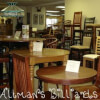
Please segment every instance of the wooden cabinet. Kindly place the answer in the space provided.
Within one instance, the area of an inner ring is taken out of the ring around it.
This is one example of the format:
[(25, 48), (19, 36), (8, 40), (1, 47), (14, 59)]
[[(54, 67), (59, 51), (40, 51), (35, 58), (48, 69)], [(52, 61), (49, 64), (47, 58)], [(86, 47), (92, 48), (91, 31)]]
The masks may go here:
[(0, 24), (0, 35), (13, 35), (13, 24)]
[(4, 24), (0, 24), (0, 35), (5, 35), (6, 31), (6, 25)]
[(13, 24), (6, 24), (6, 35), (13, 35)]

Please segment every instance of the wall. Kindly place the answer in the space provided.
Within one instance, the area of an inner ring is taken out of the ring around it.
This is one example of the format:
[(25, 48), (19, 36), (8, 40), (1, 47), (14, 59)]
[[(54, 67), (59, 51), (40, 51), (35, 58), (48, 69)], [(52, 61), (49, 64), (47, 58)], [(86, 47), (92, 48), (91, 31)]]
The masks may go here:
[[(42, 6), (41, 11), (37, 11), (37, 8), (36, 7), (32, 7), (32, 21), (31, 19), (32, 23), (32, 27), (39, 29), (37, 30), (41, 30), (45, 29), (46, 25), (46, 19), (45, 21), (46, 17), (46, 10), (44, 6), (43, 8)], [(39, 16), (42, 15), (43, 15), (43, 24), (40, 24), (39, 21)], [(38, 21), (36, 25), (34, 22), (34, 19), (35, 21), (34, 16), (35, 15), (39, 15), (37, 16), (38, 18), (37, 17)]]
[[(74, 12), (81, 11), (82, 11), (82, 15), (83, 15), (82, 21), (85, 21), (84, 20), (84, 18), (87, 17), (96, 17), (96, 19), (95, 23), (100, 23), (100, 15), (98, 11), (99, 11), (100, 7), (100, 0), (65, 0), (65, 9), (66, 7), (65, 12), (65, 20), (69, 19), (73, 20), (73, 18)], [(84, 22), (82, 22), (83, 25)]]

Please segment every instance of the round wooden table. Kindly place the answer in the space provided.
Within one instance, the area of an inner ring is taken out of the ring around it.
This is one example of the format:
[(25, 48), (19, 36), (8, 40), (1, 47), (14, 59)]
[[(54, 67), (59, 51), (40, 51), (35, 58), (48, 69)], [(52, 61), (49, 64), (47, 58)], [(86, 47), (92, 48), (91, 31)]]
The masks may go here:
[[(88, 68), (80, 67), (79, 72), (80, 73), (77, 73), (65, 71), (65, 67), (64, 66), (61, 66), (57, 67), (52, 67), (42, 68), (38, 70), (37, 69), (37, 73), (36, 71), (38, 77), (45, 82), (50, 83), (58, 84), (62, 84), (63, 86), (63, 94), (65, 98), (65, 100), (68, 100), (67, 96), (68, 98), (69, 96), (69, 85), (75, 84), (79, 84), (89, 82), (93, 80), (97, 73), (96, 71), (90, 68)], [(67, 89), (67, 94), (66, 92)]]

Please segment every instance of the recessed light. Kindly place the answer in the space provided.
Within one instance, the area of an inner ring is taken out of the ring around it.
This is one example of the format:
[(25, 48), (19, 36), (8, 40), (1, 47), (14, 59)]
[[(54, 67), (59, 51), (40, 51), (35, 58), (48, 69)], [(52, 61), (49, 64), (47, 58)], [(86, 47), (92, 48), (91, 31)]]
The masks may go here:
[(56, 8), (65, 8), (65, 6), (56, 6)]

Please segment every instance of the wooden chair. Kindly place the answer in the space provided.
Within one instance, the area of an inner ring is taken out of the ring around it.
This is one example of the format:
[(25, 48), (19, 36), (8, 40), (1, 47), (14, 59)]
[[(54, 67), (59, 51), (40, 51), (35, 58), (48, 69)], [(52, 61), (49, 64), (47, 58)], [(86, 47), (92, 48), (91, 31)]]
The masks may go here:
[(74, 13), (73, 26), (73, 31), (77, 26), (80, 30), (81, 29), (82, 19), (82, 12), (74, 12)]
[[(99, 60), (97, 68), (99, 68), (97, 70), (97, 74), (95, 83), (92, 85), (88, 85), (82, 86), (72, 87), (73, 91), (74, 89), (73, 94), (73, 100), (75, 100), (75, 93), (77, 93), (80, 97), (81, 100), (100, 100), (100, 58), (99, 56)], [(91, 96), (89, 99), (88, 94), (87, 96), (85, 93), (89, 92), (89, 96)], [(98, 96), (96, 99), (95, 96), (98, 95)], [(84, 96), (88, 98), (83, 98)], [(92, 97), (92, 98), (91, 99), (91, 97)], [(84, 94), (83, 94), (83, 93), (84, 93)]]
[(68, 24), (70, 26), (71, 24), (71, 20), (65, 20), (64, 23), (64, 32), (62, 40), (63, 49), (69, 49), (71, 41), (71, 37), (69, 33), (71, 33), (68, 31), (70, 31), (70, 27), (68, 27), (67, 28)]
[(93, 28), (92, 27), (88, 28), (85, 26), (88, 24), (94, 24), (95, 22), (95, 17), (92, 17), (88, 18), (90, 17), (86, 17), (84, 21), (84, 29), (83, 33), (86, 34), (88, 35), (86, 36), (93, 36)]
[(52, 27), (48, 27), (47, 30), (47, 34), (41, 36), (44, 38), (50, 38), (51, 36), (51, 38), (55, 36), (51, 33), (54, 33), (52, 31)]
[(46, 38), (46, 40), (44, 42), (44, 47), (47, 48), (57, 48), (57, 38)]
[[(90, 52), (90, 46), (91, 46), (91, 37), (87, 37), (85, 36), (83, 37), (83, 44), (82, 45), (73, 45), (69, 47), (71, 48), (71, 51), (70, 51), (70, 59), (74, 59), (72, 58), (73, 53), (76, 53), (77, 52), (78, 53), (78, 60), (80, 60), (81, 57), (80, 56), (81, 56), (81, 53), (83, 56), (84, 52), (88, 51), (88, 52)], [(75, 51), (75, 52), (74, 52)]]
[[(79, 42), (80, 45), (82, 42), (82, 37), (83, 35), (87, 36), (91, 36), (92, 38), (93, 30), (90, 26), (90, 28), (86, 28), (86, 25), (89, 24), (94, 24), (95, 20), (95, 17), (89, 17), (91, 18), (86, 17), (84, 21), (84, 29), (74, 29), (73, 34), (73, 43), (71, 44), (75, 44)], [(78, 35), (76, 34), (79, 33)]]
[[(71, 28), (71, 36), (70, 36), (71, 44), (72, 44), (72, 39), (73, 39), (73, 32), (75, 29), (78, 29), (81, 30), (81, 24), (82, 24), (82, 12), (74, 12), (73, 24), (67, 25), (66, 24), (64, 25), (64, 32), (67, 27), (70, 27)], [(68, 40), (69, 40), (69, 37), (68, 37)], [(68, 41), (70, 43), (69, 41)], [(65, 33), (65, 32), (64, 33)]]
[(96, 43), (96, 45), (95, 54), (87, 54), (83, 56), (83, 66), (86, 67), (86, 61), (92, 61), (93, 63), (93, 69), (95, 69), (95, 61), (100, 55), (97, 54), (100, 54), (100, 36), (97, 36)]

